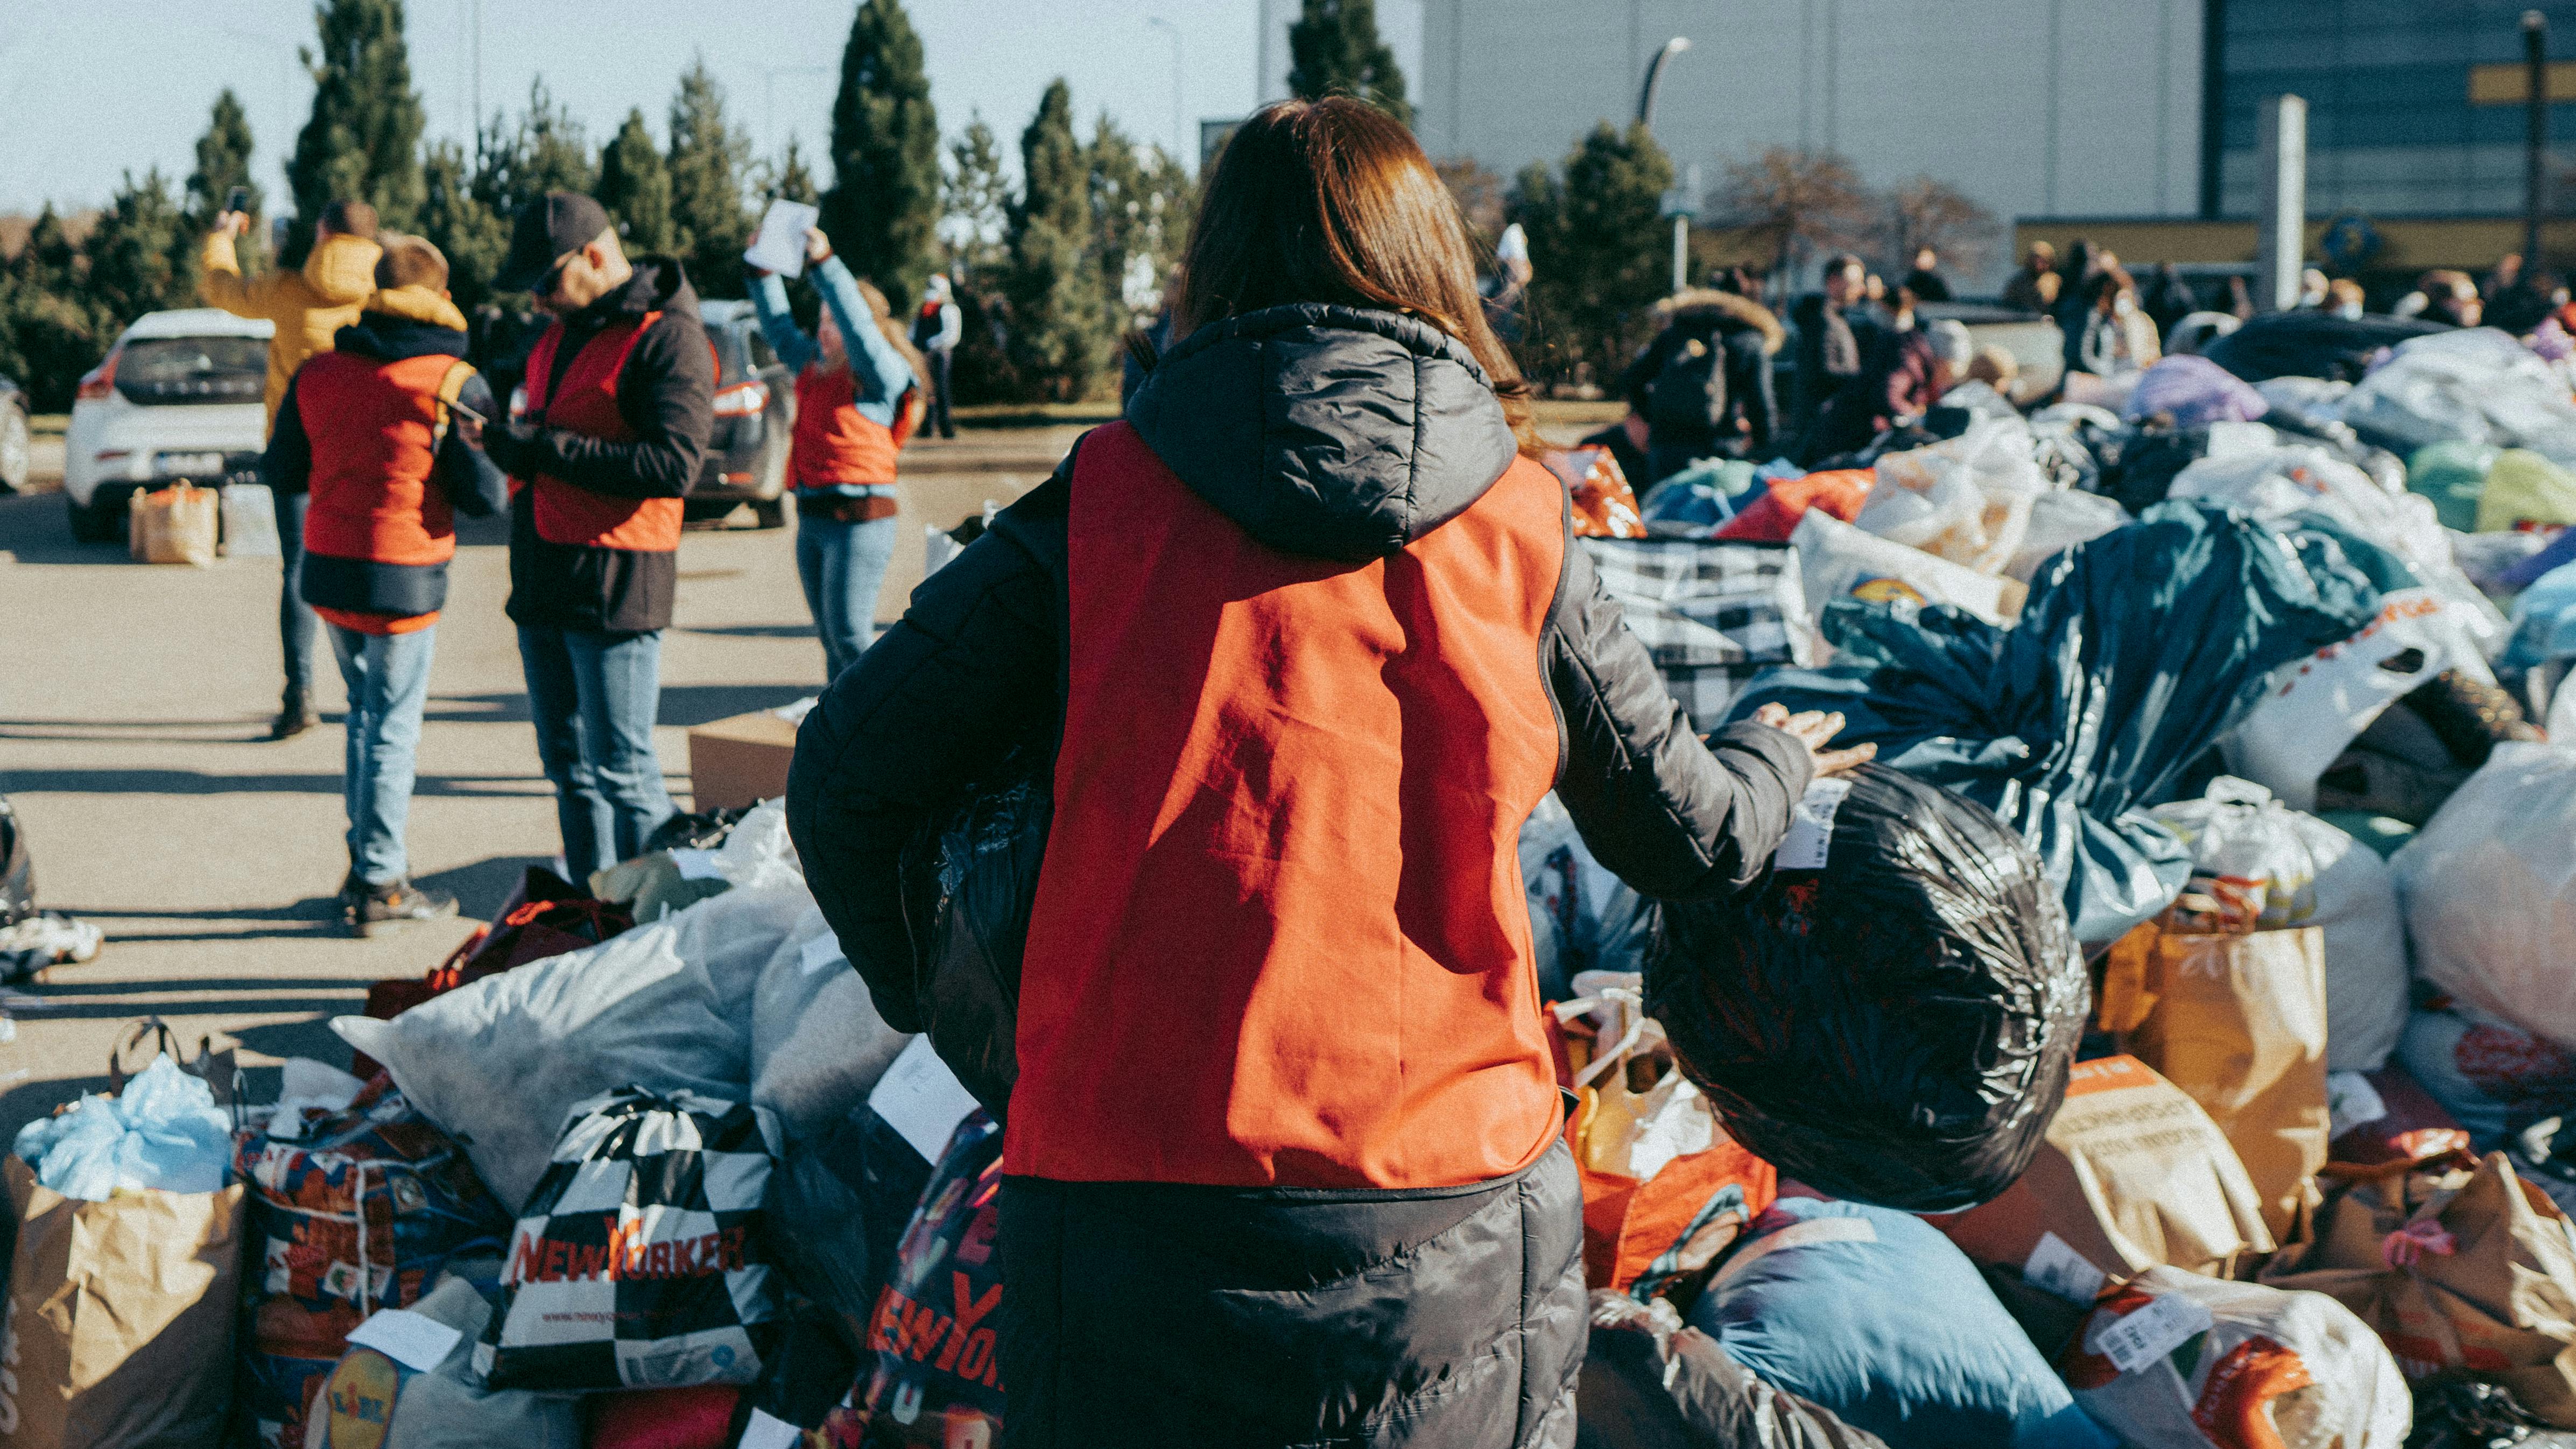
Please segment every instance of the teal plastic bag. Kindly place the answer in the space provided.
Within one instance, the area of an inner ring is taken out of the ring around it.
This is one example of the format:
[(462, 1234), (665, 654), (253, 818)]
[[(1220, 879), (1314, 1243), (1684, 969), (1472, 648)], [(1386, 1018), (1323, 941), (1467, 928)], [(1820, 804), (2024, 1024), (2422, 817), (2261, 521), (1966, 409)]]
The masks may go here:
[(2443, 527), (2460, 532), (2474, 532), (2480, 497), (2499, 451), (2492, 447), (2454, 441), (2432, 443), (2416, 450), (2407, 464), (2407, 490), (2431, 499)]

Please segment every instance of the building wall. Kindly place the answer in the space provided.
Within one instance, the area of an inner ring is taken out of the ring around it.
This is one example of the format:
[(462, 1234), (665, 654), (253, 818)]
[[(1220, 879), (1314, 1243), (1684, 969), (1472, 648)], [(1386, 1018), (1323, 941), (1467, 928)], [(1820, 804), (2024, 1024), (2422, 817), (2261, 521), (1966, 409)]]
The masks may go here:
[[(1417, 131), (1433, 155), (1468, 155), (1507, 177), (1535, 159), (1555, 163), (1598, 121), (1631, 119), (1648, 57), (1671, 35), (1687, 35), (1694, 45), (1669, 67), (1656, 116), (1656, 134), (1679, 165), (1698, 164), (1712, 186), (1725, 166), (1774, 145), (1840, 150), (1877, 186), (1922, 173), (1956, 186), (2008, 222), (2022, 215), (2188, 215), (2198, 209), (2202, 0), (1537, 0), (1424, 0)], [(1998, 246), (1989, 278), (2009, 267)]]

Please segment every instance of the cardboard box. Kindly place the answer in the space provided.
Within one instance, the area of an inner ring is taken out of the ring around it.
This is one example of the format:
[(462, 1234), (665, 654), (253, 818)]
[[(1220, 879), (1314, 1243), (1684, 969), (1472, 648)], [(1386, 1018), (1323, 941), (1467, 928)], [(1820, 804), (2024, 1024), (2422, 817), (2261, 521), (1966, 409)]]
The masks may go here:
[(799, 724), (777, 711), (760, 710), (690, 728), (687, 736), (691, 776), (692, 809), (701, 812), (746, 806), (784, 794)]
[(1934, 1223), (1976, 1261), (2021, 1269), (2045, 1232), (2052, 1232), (2098, 1269), (2117, 1278), (2163, 1263), (2192, 1272), (2226, 1276), (2245, 1252), (2268, 1252), (2276, 1245), (2263, 1220), (2260, 1199), (2235, 1150), (2197, 1102), (2137, 1059), (2121, 1056), (2076, 1063), (2066, 1097), (2032, 1166), (2004, 1194), (1982, 1206)]

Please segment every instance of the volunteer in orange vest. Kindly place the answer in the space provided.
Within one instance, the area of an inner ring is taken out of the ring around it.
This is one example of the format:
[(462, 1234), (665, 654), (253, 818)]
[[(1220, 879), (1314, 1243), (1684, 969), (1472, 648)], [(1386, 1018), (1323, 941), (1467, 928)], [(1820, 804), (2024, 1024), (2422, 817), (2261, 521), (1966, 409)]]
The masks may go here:
[(348, 694), (344, 787), (351, 866), (339, 892), (343, 920), (362, 937), (383, 925), (453, 915), (456, 899), (410, 881), (404, 835), (438, 624), (456, 541), (452, 517), (494, 515), (506, 504), (505, 480), (476, 447), (470, 414), (492, 415), (489, 384), (461, 358), (467, 347), (466, 322), (447, 296), (448, 263), (426, 240), (387, 234), (374, 274), (378, 289), (336, 338), (336, 350), (316, 353), (295, 373), (284, 394), (263, 469), (272, 489), (306, 495), (300, 592), (324, 624)]
[(523, 406), (486, 433), (486, 448), (512, 479), (509, 616), (516, 624), (542, 766), (556, 790), (564, 858), (574, 880), (640, 853), (651, 832), (674, 812), (651, 739), (658, 712), (660, 633), (670, 624), (684, 493), (700, 472), (711, 432), (715, 357), (682, 265), (671, 257), (626, 257), (604, 208), (587, 196), (552, 191), (521, 210), (495, 289), (530, 291), (555, 318), (528, 357)]
[[(362, 303), (375, 291), (374, 271), (379, 257), (377, 213), (366, 201), (336, 200), (325, 205), (316, 219), (314, 241), (300, 270), (243, 277), (234, 240), (249, 229), (250, 217), (238, 212), (221, 213), (200, 247), (199, 297), (208, 305), (240, 316), (273, 321), (264, 402), (272, 434), (290, 379), (308, 357), (331, 350), (336, 333), (356, 320)], [(272, 503), (283, 555), (280, 633), (285, 670), (281, 710), (271, 726), (270, 739), (285, 740), (312, 727), (319, 720), (311, 702), (311, 660), (318, 621), (299, 593), (306, 498), (301, 492), (272, 492)]]
[(772, 349), (796, 372), (797, 412), (787, 468), (797, 503), (797, 560), (801, 582), (825, 652), (827, 683), (865, 651), (875, 636), (876, 601), (897, 535), (896, 465), (898, 452), (922, 419), (923, 389), (919, 360), (889, 318), (881, 293), (852, 276), (818, 227), (807, 232), (809, 269), (825, 311), (811, 337), (794, 324), (780, 279), (757, 270), (751, 296)]
[(919, 1031), (899, 859), (918, 829), (1019, 751), (1051, 765), (1053, 815), (1021, 967), (1000, 1201), (1001, 1365), (1013, 1449), (1126, 1444), (1567, 1445), (1586, 1329), (1580, 1192), (1542, 1022), (1517, 836), (1552, 787), (1603, 864), (1650, 896), (1724, 898), (1761, 880), (1809, 780), (1866, 755), (1825, 749), (1839, 721), (1774, 711), (1701, 742), (1569, 533), (1567, 492), (1538, 460), (1527, 388), (1483, 317), (1465, 224), (1406, 128), (1355, 98), (1274, 103), (1233, 134), (1207, 181), (1185, 259), (1173, 335), (1118, 421), (1086, 434), (1063, 466), (917, 590), (905, 618), (825, 693), (800, 730), (787, 819), (814, 894), (889, 1025)]

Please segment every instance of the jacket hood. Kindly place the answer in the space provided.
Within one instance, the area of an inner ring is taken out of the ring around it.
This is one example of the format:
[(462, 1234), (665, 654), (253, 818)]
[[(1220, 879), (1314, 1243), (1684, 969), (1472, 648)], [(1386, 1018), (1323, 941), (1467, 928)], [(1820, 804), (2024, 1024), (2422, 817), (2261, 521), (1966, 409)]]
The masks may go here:
[(1761, 333), (1765, 354), (1776, 354), (1786, 341), (1786, 330), (1771, 310), (1748, 297), (1713, 289), (1689, 289), (1655, 305), (1672, 323), (1707, 325), (1722, 333), (1751, 329)]
[(632, 259), (633, 273), (628, 282), (584, 308), (585, 318), (603, 324), (619, 316), (641, 316), (650, 312), (677, 313), (693, 321), (700, 319), (699, 299), (678, 258), (651, 254)]
[(409, 286), (375, 293), (368, 298), (357, 322), (341, 327), (334, 340), (334, 349), (385, 361), (435, 354), (463, 356), (469, 343), (465, 319), (449, 299), (423, 287)]
[(1489, 380), (1463, 344), (1425, 322), (1394, 312), (1309, 303), (1265, 309), (1200, 328), (1167, 352), (1131, 397), (1124, 415), (1146, 446), (1195, 493), (1264, 544), (1288, 553), (1357, 563), (1394, 554), (1475, 504), (1513, 462), (1518, 446)]
[(378, 242), (350, 235), (334, 235), (323, 239), (307, 256), (301, 272), (307, 283), (320, 298), (334, 306), (361, 303), (375, 291), (375, 268), (382, 252)]

